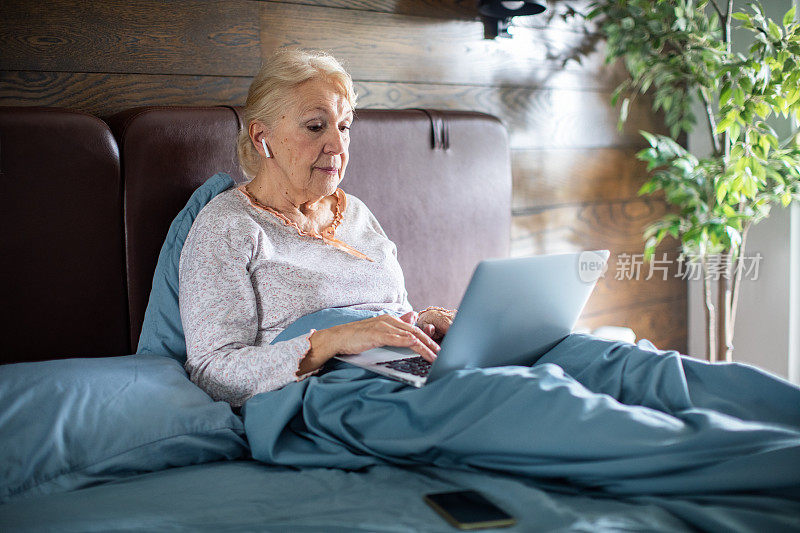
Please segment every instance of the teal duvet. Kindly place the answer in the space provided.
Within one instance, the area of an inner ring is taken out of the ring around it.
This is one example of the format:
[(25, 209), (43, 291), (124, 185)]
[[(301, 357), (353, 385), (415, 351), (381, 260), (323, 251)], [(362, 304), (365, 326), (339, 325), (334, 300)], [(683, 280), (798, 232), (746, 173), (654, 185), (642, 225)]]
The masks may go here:
[(708, 364), (671, 352), (663, 352), (578, 334), (569, 336), (531, 366), (462, 370), (418, 389), (339, 363), (326, 373), (253, 398), (244, 406), (245, 428), (254, 459), (272, 465), (358, 469), (377, 464), (426, 465), (469, 471), (490, 471), (518, 476), (553, 487), (619, 497), (679, 497), (685, 499), (738, 502), (734, 507), (751, 506), (750, 526), (800, 528), (800, 389), (749, 366), (738, 364)]

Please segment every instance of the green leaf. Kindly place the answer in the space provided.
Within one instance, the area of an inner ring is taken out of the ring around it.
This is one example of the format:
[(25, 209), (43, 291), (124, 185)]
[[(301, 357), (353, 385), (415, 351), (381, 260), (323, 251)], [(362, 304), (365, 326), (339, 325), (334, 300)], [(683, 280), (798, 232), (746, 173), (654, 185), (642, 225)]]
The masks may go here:
[(651, 260), (654, 255), (655, 249), (657, 245), (657, 241), (655, 237), (650, 237), (646, 242), (645, 246), (644, 255), (644, 260), (647, 261)]
[(771, 134), (764, 135), (767, 139), (772, 148), (776, 150), (780, 147), (779, 146), (778, 140), (776, 136)]
[(724, 199), (727, 194), (729, 185), (724, 181), (717, 186), (716, 191), (716, 199), (719, 204), (723, 204)]
[(788, 26), (790, 23), (794, 21), (795, 11), (795, 7), (793, 6), (784, 16), (782, 21), (784, 26)]
[(749, 15), (745, 13), (737, 12), (732, 14), (732, 18), (739, 20), (746, 21), (750, 21), (751, 19), (750, 15)]
[(630, 98), (625, 98), (622, 103), (620, 111), (619, 119), (618, 124), (618, 130), (622, 131), (624, 122), (627, 120), (629, 108)]
[(653, 192), (657, 189), (659, 185), (652, 180), (647, 182), (639, 189), (638, 194), (639, 195), (651, 194)]
[(729, 132), (731, 143), (735, 143), (737, 140), (739, 136), (741, 130), (741, 126), (737, 123), (735, 123), (730, 126), (729, 131)]
[(725, 229), (727, 236), (732, 247), (738, 247), (741, 243), (741, 234), (734, 228), (730, 226), (726, 226)]
[(726, 84), (721, 91), (719, 97), (720, 105), (724, 105), (728, 103), (732, 94), (732, 90), (730, 86)]
[(650, 145), (655, 148), (658, 144), (656, 136), (648, 132), (641, 130), (640, 129), (639, 133), (646, 138)]
[(765, 160), (768, 155), (771, 147), (770, 141), (766, 135), (761, 137), (759, 140), (759, 145), (763, 151), (764, 157)]
[(617, 87), (612, 94), (611, 103), (612, 106), (616, 106), (618, 100), (623, 91), (627, 89), (629, 85), (629, 80), (626, 80)]
[(791, 202), (792, 201), (792, 197), (791, 193), (787, 192), (781, 196), (781, 202), (783, 207), (784, 207), (788, 206)]
[(782, 32), (779, 26), (769, 19), (769, 35), (773, 40), (777, 41), (781, 40), (782, 36)]
[(735, 117), (728, 115), (727, 117), (717, 124), (716, 133), (718, 134), (723, 133), (729, 129), (731, 125), (735, 122)]

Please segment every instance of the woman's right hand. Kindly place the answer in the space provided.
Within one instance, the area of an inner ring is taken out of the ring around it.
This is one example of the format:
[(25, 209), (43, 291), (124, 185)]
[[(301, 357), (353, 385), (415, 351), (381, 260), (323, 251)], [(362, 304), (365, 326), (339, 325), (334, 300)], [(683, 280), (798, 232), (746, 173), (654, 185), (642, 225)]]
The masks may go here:
[(311, 349), (299, 365), (298, 376), (311, 372), (322, 366), (326, 361), (339, 354), (357, 354), (366, 350), (382, 346), (408, 347), (428, 361), (433, 363), (439, 350), (439, 345), (419, 328), (413, 324), (416, 320), (414, 314), (411, 312), (399, 318), (386, 314), (317, 331), (310, 336)]

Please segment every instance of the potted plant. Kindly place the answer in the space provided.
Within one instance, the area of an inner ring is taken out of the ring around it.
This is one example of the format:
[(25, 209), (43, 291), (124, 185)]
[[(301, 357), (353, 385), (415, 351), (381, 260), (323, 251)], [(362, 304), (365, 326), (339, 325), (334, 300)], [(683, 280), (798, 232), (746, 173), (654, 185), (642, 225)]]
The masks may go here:
[[(765, 17), (760, 3), (750, 3), (746, 11), (734, 11), (733, 1), (655, 0), (592, 0), (586, 18), (595, 22), (607, 44), (606, 63), (622, 58), (630, 76), (613, 92), (612, 105), (620, 104), (620, 128), (625, 121), (630, 100), (644, 94), (652, 96), (652, 109), (662, 112), (671, 136), (642, 132), (650, 146), (637, 154), (652, 172), (638, 193), (642, 195), (659, 192), (674, 209), (645, 230), (645, 259), (652, 259), (656, 246), (669, 235), (680, 240), (682, 257), (702, 269), (709, 360), (731, 360), (733, 329), (743, 269), (744, 251), (749, 228), (769, 215), (770, 209), (776, 202), (786, 206), (800, 198), (800, 147), (797, 129), (781, 140), (767, 120), (775, 115), (800, 118), (800, 30), (792, 7), (779, 24)], [(692, 101), (702, 102), (702, 127), (707, 128), (713, 150), (707, 157), (696, 157), (678, 142), (682, 135), (691, 131), (697, 122)], [(737, 26), (753, 35), (748, 55), (732, 51), (732, 31)], [(720, 272), (724, 275), (717, 276), (718, 301), (715, 306), (712, 296), (713, 271)]]

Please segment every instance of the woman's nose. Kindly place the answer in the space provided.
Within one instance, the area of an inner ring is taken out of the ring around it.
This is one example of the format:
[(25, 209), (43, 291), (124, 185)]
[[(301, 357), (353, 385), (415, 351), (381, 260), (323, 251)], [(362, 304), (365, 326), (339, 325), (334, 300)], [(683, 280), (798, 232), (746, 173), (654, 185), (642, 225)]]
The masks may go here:
[(333, 154), (335, 155), (344, 153), (347, 145), (346, 140), (347, 131), (343, 132), (337, 129), (334, 129), (332, 134), (330, 134), (324, 147), (325, 153)]

